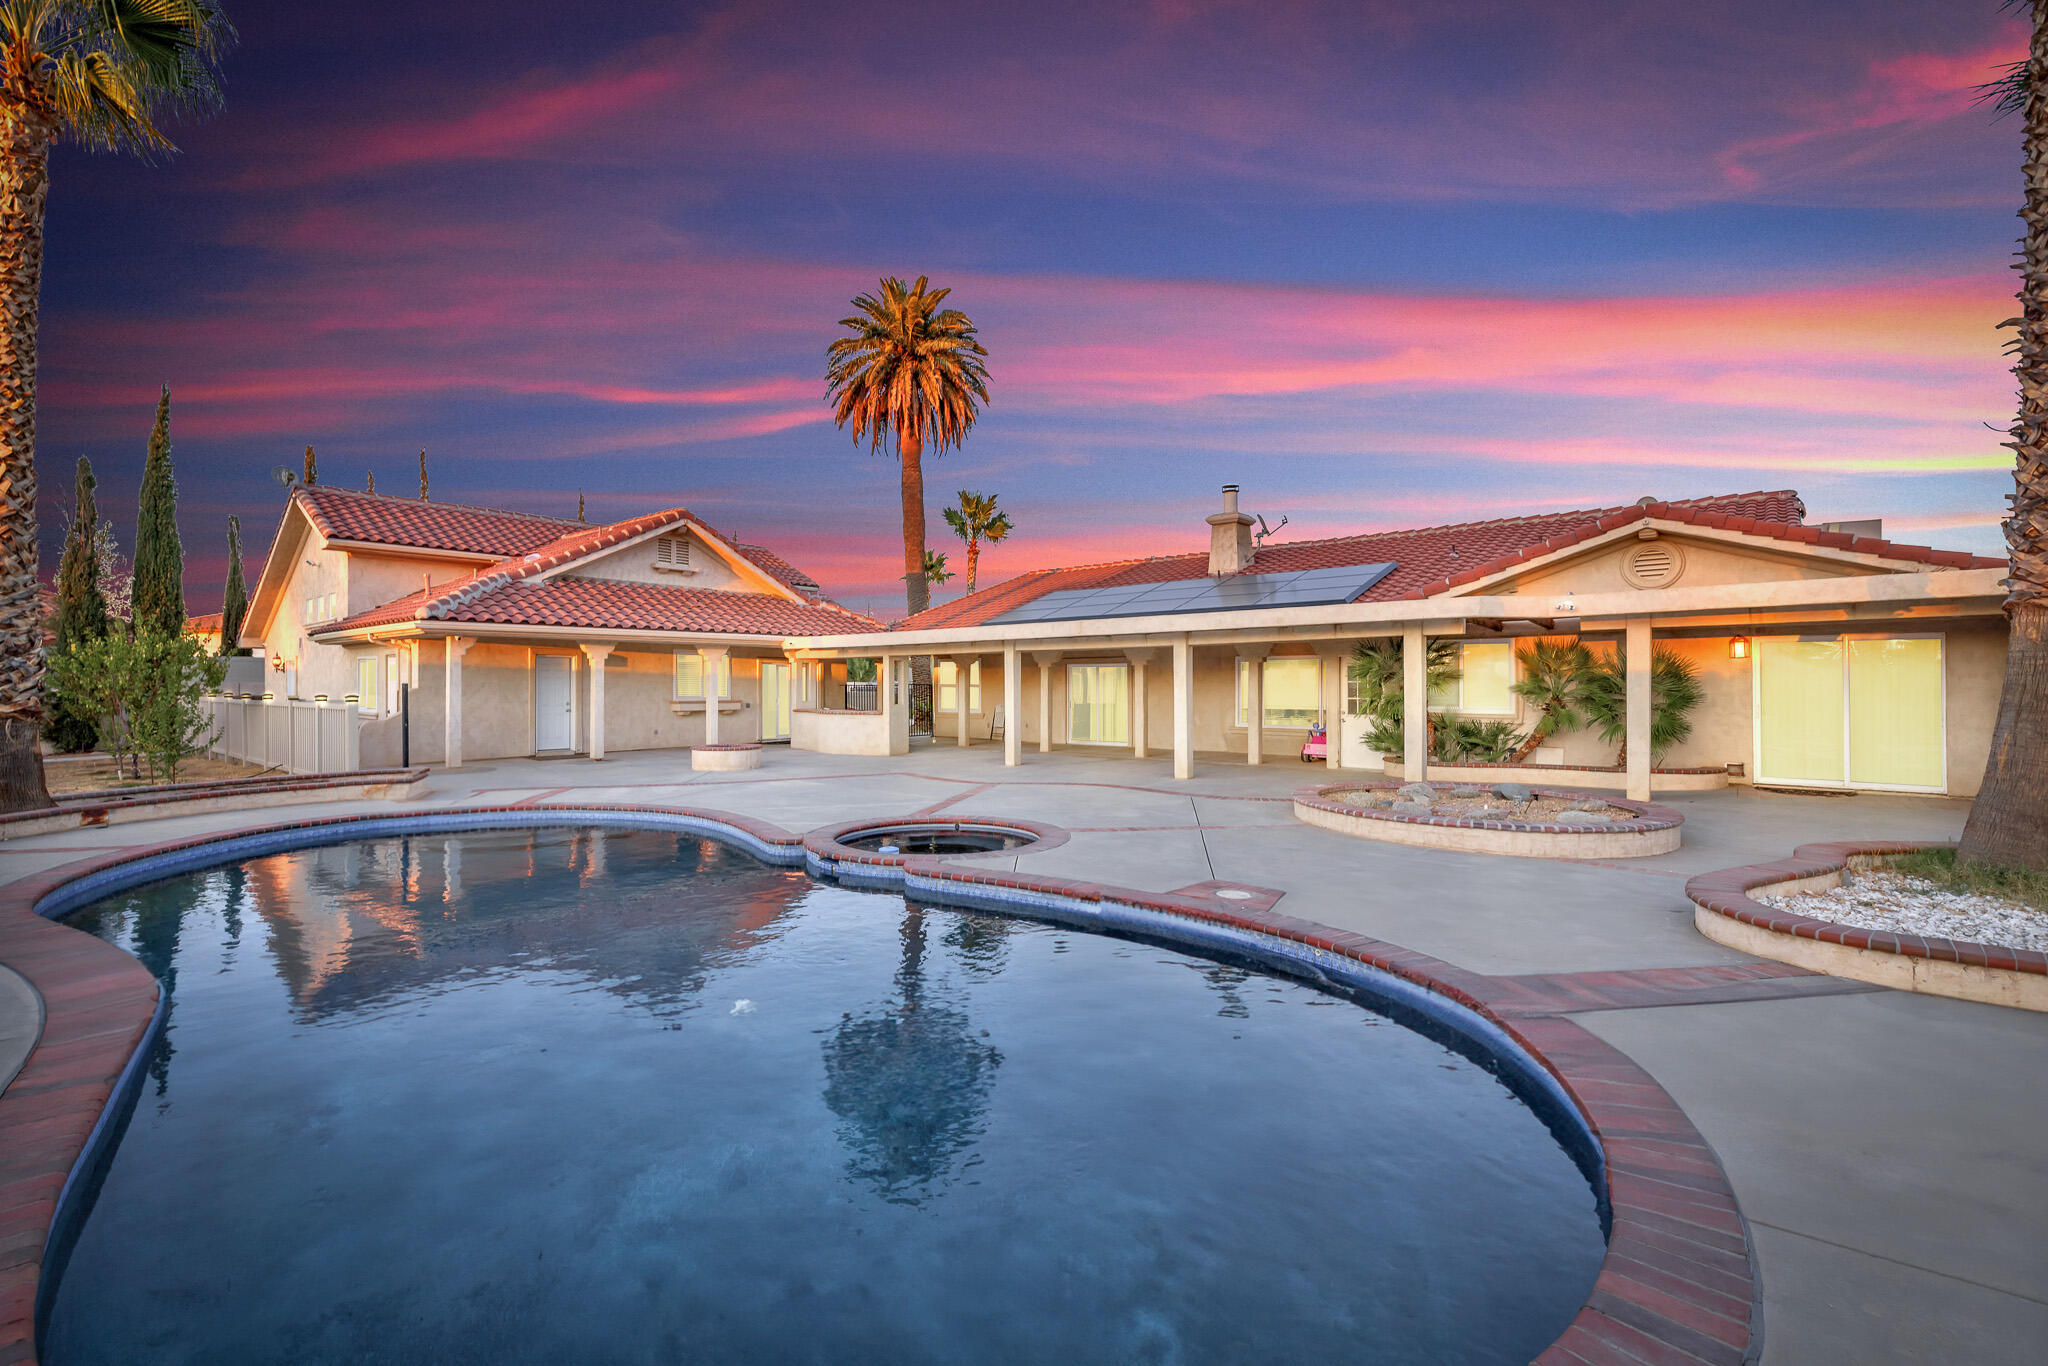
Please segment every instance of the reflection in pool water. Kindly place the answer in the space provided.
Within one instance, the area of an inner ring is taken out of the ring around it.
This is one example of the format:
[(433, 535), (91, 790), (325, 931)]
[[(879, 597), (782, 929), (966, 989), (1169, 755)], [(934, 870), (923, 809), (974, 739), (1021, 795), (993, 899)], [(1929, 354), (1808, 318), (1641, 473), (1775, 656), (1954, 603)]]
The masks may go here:
[(173, 987), (172, 1013), (143, 1093), (59, 1287), (45, 1348), (51, 1366), (148, 1362), (949, 1362), (1526, 1361), (1563, 1328), (1589, 1288), (1603, 1251), (1592, 1191), (1540, 1121), (1485, 1070), (1421, 1034), (1310, 987), (1166, 948), (821, 885), (696, 836), (577, 828), (420, 836), (310, 849), (171, 879), (88, 906), (71, 923), (131, 949)]

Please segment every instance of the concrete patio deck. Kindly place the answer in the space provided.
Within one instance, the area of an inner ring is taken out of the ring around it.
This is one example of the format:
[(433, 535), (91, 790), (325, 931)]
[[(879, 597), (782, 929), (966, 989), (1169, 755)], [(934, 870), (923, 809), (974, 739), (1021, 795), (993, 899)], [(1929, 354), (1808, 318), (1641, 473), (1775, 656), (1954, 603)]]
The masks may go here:
[[(1283, 913), (1399, 944), (1542, 997), (1600, 1008), (1562, 1010), (1655, 1075), (1715, 1148), (1752, 1227), (1764, 1300), (1762, 1361), (1793, 1366), (1827, 1361), (2035, 1363), (2048, 1336), (2048, 1150), (2039, 1139), (2048, 1129), (2048, 1017), (1818, 978), (1786, 978), (1689, 989), (1651, 972), (1758, 963), (1696, 934), (1682, 888), (1691, 873), (1780, 857), (1801, 842), (1859, 837), (1943, 839), (1960, 831), (1967, 804), (1935, 798), (1798, 796), (1740, 790), (1660, 796), (1688, 819), (1680, 852), (1622, 863), (1556, 862), (1455, 854), (1352, 839), (1295, 821), (1288, 797), (1324, 772), (1289, 760), (1260, 766), (1204, 755), (1191, 782), (1173, 783), (1168, 763), (1067, 748), (1005, 769), (1000, 746), (936, 744), (890, 759), (843, 758), (771, 748), (757, 773), (693, 773), (677, 752), (616, 753), (607, 760), (508, 760), (436, 773), (415, 805), (646, 803), (718, 808), (800, 831), (859, 817), (933, 813), (1028, 818), (1072, 831), (1064, 846), (1015, 859), (1021, 869), (1163, 892), (1215, 879), (1279, 890)], [(0, 884), (101, 852), (249, 826), (262, 816), (216, 813), (34, 837), (0, 845)], [(393, 810), (386, 801), (296, 806), (281, 819)], [(22, 1031), (23, 995), (0, 990), (0, 1050)]]

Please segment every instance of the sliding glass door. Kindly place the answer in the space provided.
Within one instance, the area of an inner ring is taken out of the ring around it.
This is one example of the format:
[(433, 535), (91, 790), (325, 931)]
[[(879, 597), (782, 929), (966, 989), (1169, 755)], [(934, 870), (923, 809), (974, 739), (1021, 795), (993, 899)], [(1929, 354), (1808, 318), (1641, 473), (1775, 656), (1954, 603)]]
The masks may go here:
[(1758, 782), (1936, 791), (1945, 790), (1945, 710), (1941, 637), (1815, 639), (1762, 636), (1755, 641), (1756, 775)]
[(1123, 664), (1073, 664), (1067, 668), (1068, 740), (1072, 744), (1128, 745), (1130, 741), (1128, 666)]

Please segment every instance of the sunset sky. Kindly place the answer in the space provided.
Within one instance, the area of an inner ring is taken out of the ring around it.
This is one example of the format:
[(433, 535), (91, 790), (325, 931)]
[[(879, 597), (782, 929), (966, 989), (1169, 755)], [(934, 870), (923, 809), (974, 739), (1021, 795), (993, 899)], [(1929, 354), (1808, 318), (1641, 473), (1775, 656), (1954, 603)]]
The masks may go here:
[(999, 493), (1018, 533), (983, 556), (983, 582), (1048, 564), (1202, 548), (1222, 481), (1297, 537), (1664, 497), (1794, 486), (1816, 520), (1884, 515), (1893, 538), (1998, 554), (2013, 396), (1995, 325), (2012, 312), (2020, 127), (1977, 104), (1973, 88), (2024, 52), (2022, 26), (1992, 0), (1467, 3), (789, 4), (602, 3), (567, 21), (557, 0), (355, 0), (347, 6), (228, 0), (243, 42), (228, 60), (225, 112), (172, 130), (184, 152), (161, 166), (64, 149), (54, 158), (43, 318), (41, 432), (45, 572), (53, 571), (76, 456), (91, 455), (124, 549), (158, 383), (170, 383), (191, 611), (217, 611), (227, 514), (242, 514), (253, 576), (283, 500), (268, 471), (315, 444), (323, 482), (410, 494), (424, 445), (438, 499), (573, 516), (580, 485), (595, 521), (677, 504), (801, 564), (852, 607), (901, 606), (896, 469), (832, 427), (822, 388), (823, 351), (850, 299), (885, 274), (932, 276), (982, 328), (995, 399), (964, 448), (926, 466), (935, 548), (951, 549), (936, 510), (959, 487)]

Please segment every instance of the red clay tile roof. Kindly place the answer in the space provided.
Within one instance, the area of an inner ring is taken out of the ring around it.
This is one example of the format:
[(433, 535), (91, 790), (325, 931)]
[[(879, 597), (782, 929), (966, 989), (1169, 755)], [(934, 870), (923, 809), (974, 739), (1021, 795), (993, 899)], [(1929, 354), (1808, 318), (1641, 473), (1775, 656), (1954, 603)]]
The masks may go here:
[(754, 635), (777, 637), (868, 633), (882, 629), (880, 623), (832, 604), (795, 602), (768, 595), (585, 578), (560, 577), (535, 583), (507, 583), (461, 603), (438, 619), (476, 623)]
[[(1249, 572), (1272, 573), (1394, 562), (1398, 567), (1359, 598), (1360, 602), (1430, 597), (1648, 516), (1954, 568), (1991, 567), (2005, 562), (1827, 532), (1801, 525), (1806, 510), (1795, 491), (1776, 490), (1602, 509), (1583, 510), (1262, 546)], [(1207, 552), (1034, 571), (913, 616), (895, 628), (907, 630), (980, 625), (1053, 591), (1206, 578), (1209, 562)]]
[(585, 526), (573, 520), (460, 505), (391, 497), (329, 487), (299, 485), (292, 493), (321, 533), (330, 539), (501, 556), (522, 555)]
[(223, 613), (215, 613), (191, 616), (187, 618), (184, 624), (184, 633), (201, 635), (220, 633), (223, 625)]
[[(318, 636), (360, 628), (423, 620), (768, 635), (856, 634), (880, 629), (880, 623), (827, 602), (793, 602), (768, 594), (740, 593), (568, 576), (528, 581), (667, 525), (696, 521), (686, 508), (674, 508), (598, 527), (569, 522), (574, 529), (521, 554), (330, 624), (311, 634)], [(794, 568), (770, 555), (784, 575), (804, 579)], [(748, 558), (768, 553), (750, 546)]]

